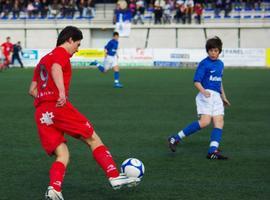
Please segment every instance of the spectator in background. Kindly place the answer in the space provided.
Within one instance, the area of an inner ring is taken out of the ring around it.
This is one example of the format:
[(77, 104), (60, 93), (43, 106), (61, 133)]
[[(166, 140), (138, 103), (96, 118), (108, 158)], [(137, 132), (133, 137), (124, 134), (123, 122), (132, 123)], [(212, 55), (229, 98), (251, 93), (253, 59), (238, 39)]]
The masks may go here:
[(220, 15), (221, 10), (223, 10), (223, 4), (222, 0), (216, 0), (214, 5), (215, 11), (214, 9), (215, 17), (219, 17)]
[(13, 45), (10, 41), (11, 38), (9, 36), (6, 38), (6, 42), (2, 43), (1, 48), (2, 46), (2, 53), (5, 59), (4, 66), (6, 66), (8, 68), (11, 61), (11, 54), (13, 51)]
[(133, 19), (134, 15), (135, 17), (136, 11), (136, 4), (135, 0), (130, 0), (128, 6), (129, 9), (131, 13)]
[(199, 1), (197, 0), (196, 2), (197, 4), (197, 2), (202, 4), (203, 6), (204, 7), (209, 9), (213, 8), (214, 1), (213, 3), (214, 0), (203, 0)]
[(66, 17), (71, 18), (73, 18), (75, 14), (76, 8), (76, 4), (75, 0), (68, 0), (67, 8), (66, 12), (67, 10), (66, 15)]
[(38, 17), (40, 13), (41, 5), (41, 4), (40, 0), (34, 0), (33, 4), (34, 10), (33, 11), (33, 15), (34, 17)]
[(84, 9), (84, 16), (89, 17), (94, 17), (95, 15), (95, 5), (94, 0), (87, 0), (86, 5)]
[(254, 0), (244, 0), (245, 6), (246, 11), (247, 10), (251, 10), (253, 6), (254, 5), (252, 5)]
[(262, 1), (260, 0), (254, 0), (254, 9), (261, 9), (261, 5)]
[(12, 4), (10, 0), (8, 0), (0, 2), (2, 3), (2, 7), (1, 18), (8, 18), (9, 15), (12, 10)]
[(194, 9), (194, 11), (196, 15), (195, 17), (198, 24), (201, 24), (201, 17), (203, 12), (203, 8), (201, 3), (196, 3)]
[(172, 2), (171, 0), (167, 0), (163, 8), (164, 12), (163, 13), (163, 20), (164, 24), (171, 24), (172, 15), (173, 5), (171, 4)]
[(191, 24), (192, 20), (193, 9), (194, 5), (194, 1), (192, 0), (187, 0), (185, 1), (186, 11), (186, 16), (188, 20), (188, 23)]
[(28, 17), (28, 18), (32, 18), (34, 16), (34, 12), (35, 8), (34, 9), (33, 2), (31, 1), (29, 1), (27, 5), (26, 9)]
[(13, 19), (16, 19), (20, 17), (21, 5), (19, 0), (15, 0), (14, 2), (12, 11), (13, 15)]
[(79, 12), (79, 18), (83, 18), (83, 13), (85, 6), (86, 2), (85, 4), (85, 0), (78, 0), (76, 4), (77, 4), (77, 8)]
[(61, 0), (60, 3), (60, 9), (61, 17), (63, 18), (67, 16), (68, 8), (68, 0)]
[(133, 20), (135, 25), (136, 23), (137, 25), (138, 20), (141, 24), (144, 24), (144, 15), (145, 9), (143, 0), (138, 0), (136, 3), (136, 12)]
[(225, 0), (224, 5), (224, 10), (225, 12), (224, 17), (229, 17), (229, 13), (231, 12), (232, 8), (232, 0)]
[(163, 9), (162, 9), (161, 5), (156, 4), (154, 8), (154, 23), (157, 24), (162, 24)]
[(180, 23), (181, 20), (182, 24), (185, 24), (186, 20), (186, 8), (184, 2), (185, 1), (178, 0), (176, 3), (176, 13), (174, 17), (176, 21), (176, 23)]
[(113, 24), (116, 24), (118, 15), (119, 15), (121, 11), (120, 4), (118, 3), (117, 2), (116, 7), (114, 11), (113, 22)]
[(49, 4), (49, 11), (51, 16), (55, 18), (56, 17), (59, 15), (61, 7), (57, 0), (53, 0), (53, 2), (50, 6)]
[(234, 0), (234, 5), (236, 9), (242, 9), (242, 5), (243, 1), (241, 0)]
[(22, 49), (20, 41), (17, 42), (17, 43), (13, 45), (13, 49), (12, 60), (11, 64), (13, 65), (15, 60), (17, 60), (19, 63), (22, 69), (24, 67), (20, 57), (20, 54), (24, 54), (22, 53)]
[(126, 1), (121, 1), (123, 0), (117, 2), (119, 3), (116, 4), (116, 8), (114, 12), (114, 16), (113, 21), (114, 24), (120, 22), (131, 22), (132, 20), (132, 16), (130, 11), (127, 7), (127, 5)]
[(42, 19), (47, 17), (49, 10), (49, 1), (47, 0), (42, 0), (40, 6), (40, 11), (41, 17)]

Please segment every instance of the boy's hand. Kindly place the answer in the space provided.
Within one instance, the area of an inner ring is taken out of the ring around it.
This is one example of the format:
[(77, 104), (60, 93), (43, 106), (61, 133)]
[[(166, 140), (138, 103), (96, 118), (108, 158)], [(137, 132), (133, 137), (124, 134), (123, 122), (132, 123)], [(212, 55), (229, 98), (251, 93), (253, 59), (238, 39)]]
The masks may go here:
[(222, 99), (225, 106), (230, 106), (231, 105), (229, 101), (227, 100), (229, 99), (224, 98)]
[(211, 95), (212, 94), (208, 91), (205, 90), (201, 93), (207, 98), (209, 98)]
[(59, 96), (58, 101), (57, 99), (56, 107), (61, 107), (65, 105), (66, 101), (66, 97), (64, 93), (60, 93)]

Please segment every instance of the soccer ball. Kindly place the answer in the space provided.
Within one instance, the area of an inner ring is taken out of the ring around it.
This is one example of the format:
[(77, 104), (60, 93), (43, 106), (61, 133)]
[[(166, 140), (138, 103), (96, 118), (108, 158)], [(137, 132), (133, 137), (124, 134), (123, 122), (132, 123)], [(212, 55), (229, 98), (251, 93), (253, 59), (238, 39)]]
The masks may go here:
[(125, 174), (126, 176), (131, 177), (142, 178), (144, 174), (145, 170), (144, 164), (139, 160), (135, 158), (128, 158), (122, 163), (121, 168), (121, 172)]

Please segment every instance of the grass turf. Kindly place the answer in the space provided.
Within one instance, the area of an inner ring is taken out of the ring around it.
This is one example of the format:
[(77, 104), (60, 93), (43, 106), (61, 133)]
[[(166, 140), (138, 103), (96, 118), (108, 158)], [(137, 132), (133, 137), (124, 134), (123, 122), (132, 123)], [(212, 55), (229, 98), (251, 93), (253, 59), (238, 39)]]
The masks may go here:
[[(71, 100), (76, 107), (89, 118), (94, 125), (96, 131), (110, 148), (118, 165), (125, 159), (129, 157), (135, 157), (141, 159), (145, 164), (146, 172), (142, 182), (137, 188), (114, 191), (110, 188), (102, 171), (93, 160), (90, 152), (85, 145), (78, 141), (68, 137), (68, 143), (71, 155), (71, 161), (66, 174), (63, 193), (66, 200), (136, 200), (140, 199), (151, 200), (183, 199), (202, 200), (233, 200), (240, 199), (248, 200), (255, 199), (263, 200), (270, 199), (270, 176), (269, 172), (270, 164), (270, 103), (270, 69), (226, 69), (224, 76), (224, 86), (232, 106), (226, 110), (224, 134), (221, 146), (224, 153), (231, 158), (227, 161), (210, 161), (205, 158), (209, 142), (211, 127), (207, 128), (192, 136), (179, 146), (178, 151), (174, 154), (169, 152), (166, 141), (167, 137), (192, 121), (196, 120), (196, 112), (194, 99), (197, 92), (193, 87), (192, 78), (195, 70), (183, 69), (171, 70), (121, 70), (121, 76), (125, 89), (112, 89), (112, 72), (105, 75), (93, 70), (74, 70), (71, 91)], [(0, 142), (0, 200), (7, 200), (15, 199), (22, 200), (42, 199), (48, 182), (48, 171), (53, 158), (48, 158), (40, 146), (33, 117), (32, 99), (26, 95), (32, 74), (32, 70), (11, 69), (0, 74), (0, 117), (1, 121)]]

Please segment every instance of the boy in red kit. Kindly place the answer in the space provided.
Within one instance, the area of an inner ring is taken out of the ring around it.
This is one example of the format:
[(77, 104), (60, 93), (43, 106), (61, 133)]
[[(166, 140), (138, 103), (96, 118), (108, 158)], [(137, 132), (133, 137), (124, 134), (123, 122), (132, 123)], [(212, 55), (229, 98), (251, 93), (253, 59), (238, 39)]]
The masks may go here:
[(2, 49), (2, 53), (3, 53), (5, 59), (4, 66), (9, 67), (9, 65), (11, 61), (11, 53), (13, 50), (13, 45), (10, 41), (10, 37), (7, 37), (6, 40), (6, 42), (1, 45)]
[(48, 188), (45, 195), (45, 200), (64, 200), (61, 191), (61, 187), (69, 160), (69, 151), (64, 137), (64, 133), (83, 141), (90, 147), (93, 152), (93, 156), (105, 173), (113, 189), (119, 189), (122, 185), (135, 186), (141, 180), (137, 178), (130, 178), (124, 175), (120, 174), (112, 157), (109, 151), (96, 133), (90, 121), (75, 108), (68, 100), (70, 82), (72, 73), (70, 61), (70, 57), (77, 51), (83, 37), (81, 32), (78, 28), (71, 26), (66, 26), (60, 33), (57, 40), (56, 48), (41, 59), (34, 71), (34, 75), (29, 90), (29, 94), (34, 97), (34, 104), (36, 109), (35, 118), (41, 143), (46, 152), (50, 155), (54, 155), (56, 159), (52, 165), (50, 171), (50, 180)]

